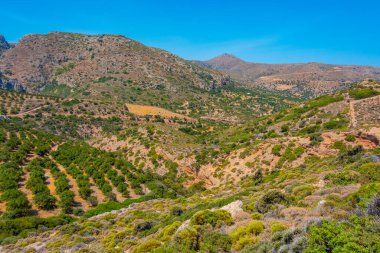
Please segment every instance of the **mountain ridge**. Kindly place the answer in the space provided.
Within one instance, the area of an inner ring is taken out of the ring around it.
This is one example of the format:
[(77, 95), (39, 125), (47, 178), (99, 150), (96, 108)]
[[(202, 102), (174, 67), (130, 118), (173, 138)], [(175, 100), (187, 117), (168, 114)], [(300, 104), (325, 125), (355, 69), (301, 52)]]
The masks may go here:
[(380, 80), (380, 68), (369, 66), (345, 65), (327, 64), (315, 62), (301, 63), (274, 64), (247, 62), (235, 56), (228, 54), (223, 54), (206, 61), (192, 61), (201, 66), (222, 71), (241, 83), (251, 88), (256, 87), (286, 92), (293, 95), (300, 96), (316, 96), (338, 90), (347, 88), (367, 78), (371, 78), (376, 80)]
[(222, 85), (225, 76), (217, 71), (211, 71), (194, 66), (177, 56), (164, 50), (148, 47), (136, 41), (120, 35), (87, 35), (75, 33), (52, 32), (47, 34), (30, 34), (25, 36), (12, 48), (5, 53), (0, 61), (0, 70), (10, 79), (15, 79), (22, 83), (28, 90), (36, 92), (45, 86), (55, 82), (64, 83), (72, 87), (76, 85), (81, 86), (85, 83), (91, 83), (102, 77), (113, 77), (137, 82), (146, 87), (156, 87), (160, 85), (167, 85), (169, 89), (179, 84), (187, 83), (200, 88), (211, 89), (213, 85)]

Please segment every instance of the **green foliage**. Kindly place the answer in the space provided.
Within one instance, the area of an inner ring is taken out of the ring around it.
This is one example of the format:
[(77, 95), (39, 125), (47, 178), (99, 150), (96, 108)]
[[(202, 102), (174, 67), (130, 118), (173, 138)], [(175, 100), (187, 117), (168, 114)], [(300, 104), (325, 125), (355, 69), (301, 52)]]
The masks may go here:
[(354, 207), (358, 206), (359, 207), (365, 208), (369, 200), (374, 196), (380, 191), (380, 183), (372, 183), (368, 184), (362, 185), (358, 191), (349, 195), (346, 201), (350, 204), (350, 206)]
[(343, 141), (335, 141), (331, 146), (332, 148), (337, 149), (342, 152), (346, 150), (347, 148), (347, 147)]
[(273, 234), (277, 232), (283, 231), (287, 229), (288, 229), (288, 227), (282, 223), (278, 221), (273, 221), (270, 226), (271, 234)]
[(340, 118), (333, 118), (323, 124), (323, 126), (324, 128), (329, 130), (338, 129), (342, 129), (347, 126), (348, 122), (347, 120)]
[(75, 64), (74, 63), (70, 63), (62, 67), (56, 69), (55, 74), (57, 76), (61, 75), (72, 70), (75, 66)]
[(309, 236), (308, 243), (305, 253), (324, 252), (340, 253), (341, 252), (380, 252), (380, 243), (378, 239), (380, 235), (379, 231), (376, 228), (376, 221), (369, 218), (359, 218), (354, 216), (348, 221), (343, 222), (331, 221), (323, 221), (320, 223), (309, 227), (308, 232)]
[(350, 142), (354, 142), (356, 139), (354, 135), (352, 134), (348, 134), (345, 138), (346, 141)]
[(257, 236), (263, 232), (264, 228), (264, 224), (260, 221), (253, 221), (246, 226), (241, 226), (237, 228), (230, 232), (229, 236), (231, 237), (233, 245), (234, 250), (239, 250), (249, 245), (253, 245), (258, 242), (258, 238), (254, 236)]
[(341, 171), (343, 172), (327, 174), (324, 179), (328, 181), (330, 186), (341, 185), (347, 185), (359, 182), (359, 175), (356, 173), (352, 171)]
[(151, 240), (146, 242), (145, 242), (137, 246), (132, 252), (135, 253), (147, 253), (151, 252), (155, 249), (161, 246), (162, 243), (156, 240)]
[(271, 152), (273, 152), (271, 153), (277, 156), (281, 156), (281, 155), (280, 153), (283, 147), (281, 144), (278, 144), (274, 145)]
[(171, 209), (171, 214), (174, 216), (178, 216), (182, 215), (183, 211), (183, 209), (181, 207), (175, 206)]
[(275, 190), (272, 190), (262, 196), (256, 203), (255, 206), (258, 212), (263, 213), (265, 213), (269, 211), (273, 208), (275, 204), (285, 204), (287, 201), (286, 196), (280, 192)]
[(69, 107), (73, 106), (74, 105), (78, 104), (81, 102), (77, 99), (71, 99), (73, 100), (69, 100), (62, 103), (62, 105)]
[(350, 90), (349, 93), (350, 96), (357, 100), (366, 98), (378, 95), (380, 94), (378, 91), (372, 89), (366, 88), (361, 88), (363, 89), (358, 89)]
[(73, 218), (69, 216), (65, 216), (61, 215), (63, 216), (52, 217), (44, 219), (32, 216), (28, 217), (24, 217), (13, 219), (0, 219), (0, 243), (13, 236), (19, 237), (23, 237), (27, 236), (29, 232), (37, 231), (40, 228), (53, 228), (57, 226), (63, 225), (73, 221)]
[(233, 222), (233, 220), (230, 213), (224, 210), (218, 210), (212, 211), (208, 210), (204, 210), (196, 213), (191, 219), (191, 224), (196, 225), (200, 225), (211, 224), (213, 227), (218, 226), (218, 227), (222, 225), (222, 224), (231, 225)]

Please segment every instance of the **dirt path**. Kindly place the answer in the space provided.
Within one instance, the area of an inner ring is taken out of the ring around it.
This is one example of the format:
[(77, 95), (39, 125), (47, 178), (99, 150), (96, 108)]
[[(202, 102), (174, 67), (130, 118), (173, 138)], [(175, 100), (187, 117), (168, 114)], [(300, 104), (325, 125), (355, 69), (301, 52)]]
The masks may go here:
[(97, 198), (98, 203), (104, 203), (106, 199), (105, 195), (103, 193), (96, 185), (93, 179), (94, 178), (89, 177), (89, 182), (90, 180), (91, 187), (90, 187), (93, 193), (93, 196)]
[(50, 154), (49, 157), (57, 166), (67, 177), (69, 181), (70, 188), (74, 193), (74, 201), (85, 210), (88, 210), (90, 207), (89, 203), (80, 196), (79, 191), (79, 187), (76, 181), (66, 170), (60, 163), (58, 163)]
[(119, 191), (117, 191), (116, 187), (112, 184), (111, 180), (106, 176), (104, 177), (105, 181), (107, 181), (109, 183), (112, 188), (112, 193), (116, 196), (116, 200), (119, 202), (123, 202), (125, 199)]
[(31, 190), (29, 189), (27, 189), (26, 184), (30, 177), (30, 175), (28, 171), (24, 168), (23, 170), (23, 174), (19, 183), (19, 190), (23, 192), (26, 196), (28, 200), (32, 207), (32, 209), (37, 211), (38, 209), (35, 205), (33, 199), (33, 194)]
[(20, 113), (14, 114), (10, 114), (4, 116), (8, 117), (21, 117), (25, 116), (25, 115), (35, 111), (43, 108), (48, 106), (49, 105), (45, 105), (41, 106), (34, 108), (28, 110)]
[(58, 200), (60, 200), (59, 195), (57, 193), (55, 185), (55, 180), (50, 170), (46, 169), (43, 171), (45, 172), (46, 182), (48, 188), (51, 194), (52, 195)]
[(119, 170), (115, 167), (112, 168), (119, 174), (117, 175), (119, 175), (123, 177), (124, 177), (124, 182), (127, 184), (128, 188), (127, 187), (129, 194), (130, 198), (137, 198), (139, 197), (131, 186), (130, 182), (128, 181), (126, 176)]
[(350, 122), (350, 126), (351, 128), (355, 128), (357, 126), (357, 122), (355, 114), (354, 102), (353, 101), (349, 101), (349, 110)]
[(0, 213), (4, 213), (6, 210), (6, 202), (1, 202), (0, 205)]

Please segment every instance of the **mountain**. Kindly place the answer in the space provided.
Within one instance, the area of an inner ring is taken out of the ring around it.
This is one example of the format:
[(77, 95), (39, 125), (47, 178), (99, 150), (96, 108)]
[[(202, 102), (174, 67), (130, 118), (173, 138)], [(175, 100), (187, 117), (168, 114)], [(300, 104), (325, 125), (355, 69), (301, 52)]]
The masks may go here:
[[(31, 93), (83, 99), (120, 100), (128, 103), (158, 106), (178, 112), (185, 112), (192, 117), (203, 117), (214, 120), (222, 120), (228, 122), (239, 122), (242, 117), (248, 117), (254, 115), (261, 115), (288, 106), (288, 102), (285, 97), (274, 96), (270, 93), (258, 90), (254, 91), (236, 90), (236, 86), (229, 76), (219, 71), (202, 67), (163, 50), (149, 47), (123, 36), (111, 35), (101, 35), (95, 36), (79, 34), (54, 32), (43, 35), (34, 34), (25, 36), (13, 47), (4, 52), (0, 60), (0, 71), (2, 75), (1, 87), (8, 90), (24, 91)], [(240, 99), (241, 94), (250, 94), (246, 100)]]
[(5, 51), (9, 49), (11, 47), (9, 43), (6, 40), (3, 35), (0, 34), (0, 55)]
[(380, 80), (380, 68), (365, 66), (355, 66), (337, 65), (316, 63), (294, 64), (270, 64), (252, 63), (244, 61), (232, 55), (224, 54), (207, 61), (193, 61), (201, 66), (222, 71), (241, 83), (248, 87), (258, 87), (287, 93), (298, 96), (315, 96), (346, 88), (367, 78)]
[(96, 93), (100, 93), (102, 88), (97, 89), (96, 86), (105, 86), (101, 83), (109, 82), (113, 83), (117, 82), (127, 86), (137, 83), (141, 88), (164, 89), (177, 91), (186, 86), (191, 86), (209, 90), (223, 85), (229, 80), (218, 71), (211, 71), (197, 66), (165, 51), (149, 47), (123, 36), (107, 35), (94, 36), (69, 33), (50, 33), (46, 35), (28, 35), (22, 38), (15, 46), (5, 53), (0, 62), (0, 70), (10, 79), (16, 79), (25, 86), (28, 91), (36, 92), (51, 84), (64, 84), (73, 88), (82, 88), (87, 85), (90, 92), (94, 89)]

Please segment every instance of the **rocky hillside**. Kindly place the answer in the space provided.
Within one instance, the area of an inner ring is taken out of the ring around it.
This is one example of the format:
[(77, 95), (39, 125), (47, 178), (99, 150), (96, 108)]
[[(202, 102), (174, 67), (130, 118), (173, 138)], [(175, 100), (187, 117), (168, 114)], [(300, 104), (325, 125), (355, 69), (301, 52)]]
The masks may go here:
[[(19, 81), (30, 92), (38, 92), (48, 85), (55, 84), (63, 84), (74, 89), (82, 89), (94, 95), (104, 92), (116, 93), (116, 87), (123, 87), (136, 85), (140, 88), (161, 89), (179, 92), (185, 87), (195, 87), (209, 90), (229, 83), (228, 78), (217, 71), (211, 71), (195, 65), (163, 50), (148, 47), (131, 39), (122, 36), (108, 35), (94, 36), (69, 33), (50, 33), (46, 35), (28, 35), (24, 37), (11, 49), (6, 52), (0, 61), (0, 70), (7, 78)], [(111, 83), (115, 86), (113, 90), (106, 90), (105, 83)], [(8, 44), (3, 40), (3, 48), (9, 48)]]
[(117, 100), (129, 103), (163, 107), (178, 113), (184, 113), (188, 116), (198, 118), (203, 117), (208, 119), (230, 123), (238, 123), (241, 119), (255, 115), (262, 115), (288, 106), (291, 102), (284, 96), (279, 96), (266, 91), (239, 89), (231, 79), (220, 71), (208, 69), (194, 64), (168, 52), (159, 49), (148, 47), (138, 42), (122, 36), (110, 35), (93, 36), (80, 34), (66, 33), (50, 33), (45, 35), (28, 35), (24, 37), (16, 44), (5, 51), (0, 58), (0, 88), (10, 91), (15, 91), (63, 97), (82, 99), (96, 99), (104, 101), (112, 101)]
[(304, 96), (306, 97), (319, 95), (350, 87), (350, 86), (367, 78), (371, 78), (376, 80), (380, 79), (380, 68), (364, 66), (356, 66), (334, 65), (317, 63), (295, 64), (266, 64), (246, 62), (232, 55), (224, 54), (220, 56), (204, 62), (196, 61), (197, 64), (208, 68), (222, 71), (249, 87), (259, 87), (271, 90), (275, 90), (289, 93), (298, 96)]

